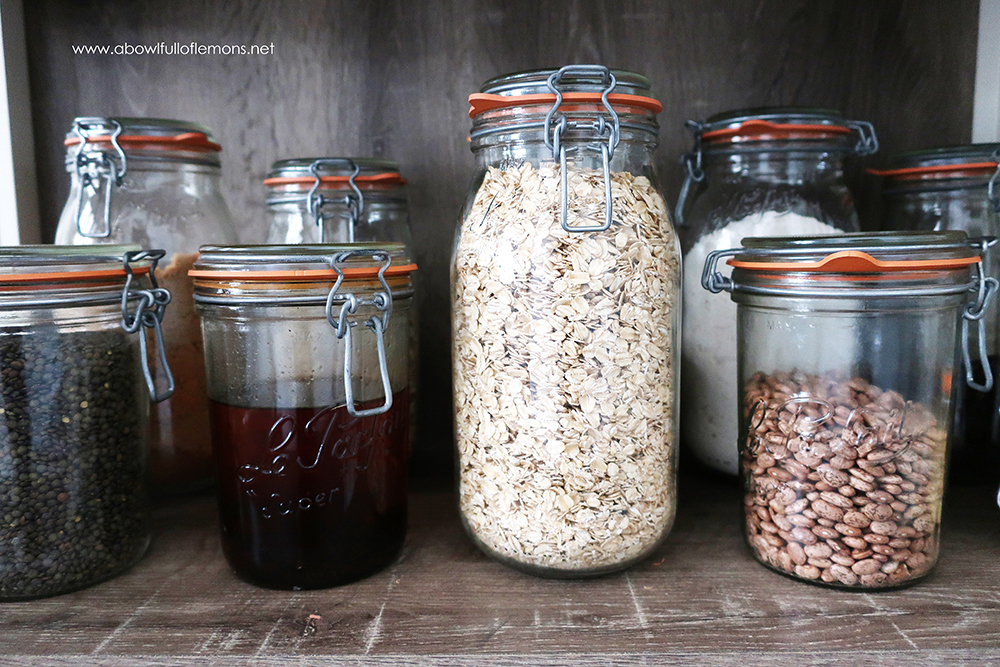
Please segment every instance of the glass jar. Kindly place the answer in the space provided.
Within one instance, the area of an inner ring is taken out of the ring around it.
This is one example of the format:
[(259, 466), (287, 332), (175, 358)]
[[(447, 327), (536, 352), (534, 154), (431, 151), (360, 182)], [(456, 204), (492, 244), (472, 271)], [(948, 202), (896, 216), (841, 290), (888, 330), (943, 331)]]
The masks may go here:
[[(1000, 165), (1000, 144), (975, 145), (928, 150), (896, 156), (887, 170), (869, 170), (883, 177), (884, 228), (891, 230), (961, 230), (972, 236), (1000, 236)], [(958, 382), (952, 430), (950, 477), (953, 481), (967, 483), (1000, 483), (1000, 396), (995, 385), (987, 392), (980, 376), (974, 386)], [(1000, 309), (996, 304), (985, 314), (985, 337), (983, 341), (993, 374), (1000, 372), (1000, 332), (997, 321)], [(983, 259), (987, 276), (1000, 277), (1000, 246), (994, 245)]]
[[(704, 269), (704, 286), (712, 292), (729, 291), (738, 307), (741, 465), (744, 493), (745, 537), (757, 561), (793, 578), (845, 588), (882, 589), (911, 584), (927, 576), (937, 561), (953, 390), (959, 382), (970, 380), (958, 375), (960, 354), (969, 359), (968, 322), (983, 326), (983, 315), (997, 289), (997, 280), (985, 276), (981, 266), (982, 244), (960, 232), (854, 234), (837, 237), (746, 238), (742, 248), (712, 252)], [(907, 363), (900, 363), (894, 351), (884, 355), (886, 340), (902, 330), (911, 332), (906, 341)], [(729, 255), (733, 278), (718, 273), (717, 261)]]
[(877, 151), (877, 141), (871, 124), (846, 120), (836, 111), (819, 109), (765, 108), (726, 112), (710, 117), (706, 123), (687, 121), (695, 136), (694, 150), (683, 158), (688, 174), (675, 210), (684, 254), (684, 330), (682, 350), (682, 438), (685, 445), (701, 462), (716, 470), (735, 475), (738, 471), (736, 406), (738, 389), (732, 380), (736, 373), (736, 305), (702, 291), (699, 278), (706, 259), (712, 251), (736, 246), (743, 237), (817, 235), (859, 231), (853, 200), (844, 180), (844, 160), (849, 154), (865, 155)]
[(193, 271), (196, 304), (202, 320), (224, 553), (232, 568), (243, 579), (264, 587), (296, 590), (329, 587), (368, 576), (390, 563), (402, 547), (407, 523), (407, 459), (408, 445), (407, 330), (414, 268), (401, 244), (372, 244), (366, 247), (333, 245), (204, 247)]
[[(365, 158), (344, 158), (328, 157), (288, 159), (274, 162), (264, 185), (268, 187), (267, 204), (271, 222), (266, 242), (272, 244), (351, 243), (403, 243), (410, 257), (414, 257), (410, 227), (408, 198), (405, 188), (406, 180), (400, 176), (398, 165), (394, 161)], [(419, 379), (419, 334), (418, 307), (409, 308), (409, 359), (410, 435), (412, 444), (416, 431), (417, 398)]]
[[(209, 484), (212, 470), (203, 356), (198, 320), (195, 315), (187, 273), (196, 258), (199, 245), (210, 243), (236, 243), (235, 226), (220, 190), (220, 147), (207, 128), (187, 122), (139, 118), (76, 118), (66, 140), (66, 167), (71, 176), (71, 190), (56, 231), (57, 244), (84, 245), (131, 243), (167, 251), (157, 278), (173, 294), (175, 306), (164, 323), (168, 355), (180, 392), (152, 409), (149, 444), (152, 491), (157, 494), (181, 492)], [(163, 370), (157, 367), (153, 373), (162, 380)]]
[(167, 382), (157, 391), (150, 374), (143, 327), (155, 330), (154, 340), (162, 342), (161, 319), (171, 295), (155, 283), (154, 270), (162, 251), (140, 251), (137, 246), (107, 246), (99, 249), (43, 246), (0, 247), (0, 601), (21, 600), (56, 595), (80, 589), (117, 575), (135, 563), (146, 550), (150, 538), (147, 523), (146, 448), (149, 397), (160, 401), (173, 391), (165, 363)]
[(649, 81), (642, 76), (594, 65), (574, 65), (495, 78), (471, 97), (472, 147), (479, 167), (456, 239), (452, 265), (453, 370), (461, 513), (466, 531), (481, 550), (507, 564), (534, 574), (557, 577), (591, 576), (624, 568), (647, 556), (670, 532), (676, 507), (676, 435), (680, 278), (679, 247), (653, 167), (661, 104), (648, 95)]

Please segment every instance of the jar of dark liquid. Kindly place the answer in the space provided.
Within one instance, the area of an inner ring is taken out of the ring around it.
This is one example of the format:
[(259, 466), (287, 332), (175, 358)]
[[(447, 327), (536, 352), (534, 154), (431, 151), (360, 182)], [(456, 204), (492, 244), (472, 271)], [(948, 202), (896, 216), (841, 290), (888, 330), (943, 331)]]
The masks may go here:
[(202, 318), (213, 446), (215, 452), (224, 555), (238, 575), (249, 582), (270, 588), (313, 589), (343, 584), (375, 573), (393, 560), (404, 542), (407, 518), (407, 464), (409, 437), (408, 352), (408, 311), (412, 301), (411, 264), (402, 244), (205, 247), (193, 270), (196, 307)]
[[(911, 230), (928, 231), (961, 230), (973, 237), (1000, 236), (1000, 144), (977, 144), (920, 151), (896, 156), (886, 171), (872, 170), (883, 177), (884, 228), (888, 230)], [(949, 478), (958, 483), (1000, 483), (1000, 397), (996, 383), (988, 383), (974, 364), (967, 368), (963, 360), (962, 376), (972, 372), (975, 383), (955, 382), (954, 415), (951, 425), (952, 447)], [(985, 336), (972, 342), (988, 357), (994, 378), (1000, 373), (1000, 305), (995, 303), (984, 314)], [(983, 268), (987, 276), (1000, 278), (1000, 245), (993, 245), (984, 253)], [(975, 328), (972, 336), (979, 338)]]

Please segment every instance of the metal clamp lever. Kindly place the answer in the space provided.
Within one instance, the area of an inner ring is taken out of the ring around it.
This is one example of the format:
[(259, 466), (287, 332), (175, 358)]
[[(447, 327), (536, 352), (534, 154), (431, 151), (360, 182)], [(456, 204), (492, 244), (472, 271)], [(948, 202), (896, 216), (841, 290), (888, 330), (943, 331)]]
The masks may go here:
[[(171, 296), (168, 290), (157, 285), (155, 274), (155, 269), (158, 262), (165, 254), (164, 250), (126, 252), (123, 257), (123, 263), (126, 274), (126, 282), (123, 290), (121, 303), (123, 328), (128, 333), (139, 333), (141, 365), (151, 400), (156, 403), (171, 397), (175, 390), (175, 382), (166, 355), (162, 327), (162, 321), (166, 306), (171, 302)], [(167, 387), (163, 392), (157, 393), (149, 362), (146, 335), (139, 330), (143, 328), (152, 328), (154, 333), (158, 368), (162, 368), (167, 380)], [(131, 288), (134, 276), (131, 262), (151, 260), (149, 275), (153, 287), (147, 290)], [(139, 300), (135, 313), (128, 313), (128, 302), (135, 299)]]
[[(975, 302), (966, 307), (962, 314), (962, 323), (961, 328), (963, 360), (965, 369), (966, 383), (970, 388), (983, 393), (989, 392), (995, 384), (991, 368), (989, 364), (986, 342), (985, 320), (984, 316), (987, 308), (995, 295), (1000, 284), (996, 278), (986, 276), (981, 262), (976, 264), (977, 278), (977, 297)], [(969, 347), (969, 321), (975, 321), (977, 326), (978, 352), (981, 366), (985, 381), (981, 384), (975, 381)], [(981, 240), (982, 254), (997, 240), (986, 238)]]
[(726, 257), (733, 257), (740, 253), (743, 249), (726, 249), (713, 251), (707, 257), (703, 271), (701, 281), (703, 288), (715, 294), (719, 293), (723, 291), (732, 292), (734, 285), (732, 279), (725, 276), (718, 270), (718, 261)]
[[(354, 417), (363, 417), (383, 414), (392, 407), (392, 390), (387, 365), (384, 336), (392, 310), (392, 296), (384, 275), (391, 262), (391, 256), (385, 251), (355, 250), (338, 254), (331, 261), (331, 266), (337, 274), (337, 280), (328, 295), (325, 310), (328, 322), (333, 326), (338, 339), (343, 339), (345, 344), (344, 361), (344, 385), (348, 413)], [(353, 381), (352, 328), (358, 324), (349, 320), (347, 316), (356, 313), (359, 305), (371, 305), (383, 313), (381, 317), (373, 315), (365, 321), (365, 325), (375, 333), (380, 372), (384, 395), (384, 403), (380, 406), (359, 411), (355, 404), (353, 392)], [(382, 259), (383, 263), (378, 273), (378, 278), (383, 290), (374, 294), (370, 299), (359, 299), (352, 292), (340, 295), (344, 300), (338, 316), (334, 317), (333, 304), (344, 278), (342, 264), (350, 258), (357, 256), (369, 256), (376, 260)]]
[[(360, 166), (351, 159), (343, 158), (316, 159), (310, 166), (310, 171), (315, 180), (306, 198), (308, 211), (314, 218), (316, 224), (320, 230), (320, 242), (326, 243), (325, 217), (321, 209), (327, 202), (340, 202), (347, 206), (349, 212), (348, 243), (355, 243), (355, 228), (364, 210), (364, 197), (355, 181), (360, 172)], [(321, 177), (318, 172), (318, 168), (324, 165), (339, 165), (345, 163), (354, 171), (347, 180), (352, 192), (341, 199), (332, 198), (328, 199), (317, 191), (321, 184)]]
[(879, 142), (873, 124), (867, 121), (858, 121), (850, 120), (845, 122), (845, 125), (853, 130), (857, 131), (859, 138), (853, 149), (854, 154), (858, 156), (865, 156), (875, 154), (879, 149)]
[[(80, 181), (80, 187), (76, 210), (76, 225), (79, 235), (88, 238), (108, 238), (111, 234), (110, 210), (113, 186), (121, 187), (127, 170), (127, 160), (118, 140), (123, 128), (115, 118), (79, 118), (74, 121), (72, 130), (81, 140), (76, 157), (76, 171)], [(81, 223), (81, 214), (86, 190), (99, 191), (103, 169), (108, 175), (104, 200), (103, 214), (104, 226), (97, 231), (83, 231)], [(95, 155), (87, 155), (84, 150), (88, 141), (88, 133), (108, 127), (113, 127), (110, 133), (110, 142), (117, 155), (121, 165), (120, 169), (106, 153), (100, 152)]]
[[(610, 173), (610, 162), (620, 139), (620, 121), (607, 96), (615, 89), (617, 82), (615, 76), (608, 68), (600, 65), (569, 65), (563, 67), (549, 76), (547, 83), (549, 89), (557, 98), (545, 116), (543, 136), (546, 147), (550, 150), (553, 158), (559, 160), (561, 179), (561, 197), (560, 222), (563, 229), (568, 232), (601, 232), (610, 228), (612, 221), (612, 189)], [(555, 119), (563, 100), (562, 92), (557, 85), (565, 74), (586, 75), (599, 74), (605, 84), (601, 96), (602, 103), (611, 121), (606, 121), (604, 116), (599, 116), (593, 125), (597, 140), (607, 134), (607, 141), (600, 141), (597, 145), (602, 157), (606, 210), (604, 224), (585, 226), (569, 226), (568, 221), (568, 179), (566, 154), (567, 150), (561, 138), (567, 127), (567, 118), (561, 114)]]
[(703, 166), (702, 137), (707, 125), (698, 121), (688, 119), (685, 123), (685, 127), (693, 132), (694, 138), (694, 144), (692, 150), (682, 156), (682, 163), (685, 168), (685, 178), (675, 208), (674, 222), (679, 227), (684, 227), (683, 210), (687, 199), (694, 184), (704, 181), (706, 175)]

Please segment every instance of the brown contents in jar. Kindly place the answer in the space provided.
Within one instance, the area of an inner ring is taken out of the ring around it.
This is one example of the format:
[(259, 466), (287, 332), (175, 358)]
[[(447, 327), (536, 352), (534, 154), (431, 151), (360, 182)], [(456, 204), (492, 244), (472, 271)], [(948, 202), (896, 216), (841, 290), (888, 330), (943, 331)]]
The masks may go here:
[[(174, 253), (166, 265), (156, 271), (159, 284), (170, 291), (172, 299), (162, 325), (167, 356), (177, 389), (171, 398), (151, 407), (150, 438), (150, 474), (153, 491), (160, 494), (181, 492), (209, 484), (212, 477), (212, 455), (203, 348), (199, 319), (194, 309), (193, 284), (188, 275), (199, 253)], [(160, 368), (153, 368), (158, 388), (167, 385)]]
[(744, 414), (750, 431), (740, 454), (744, 473), (747, 539), (754, 554), (763, 564), (797, 577), (841, 587), (880, 588), (897, 586), (925, 576), (936, 563), (947, 435), (927, 407), (905, 399), (896, 391), (885, 391), (863, 379), (784, 373), (754, 373), (744, 389)]

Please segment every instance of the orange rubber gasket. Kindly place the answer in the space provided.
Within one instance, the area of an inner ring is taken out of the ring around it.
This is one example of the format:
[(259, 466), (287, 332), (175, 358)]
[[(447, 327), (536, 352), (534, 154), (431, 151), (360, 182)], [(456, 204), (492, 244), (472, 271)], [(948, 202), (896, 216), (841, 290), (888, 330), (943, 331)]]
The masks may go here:
[[(401, 177), (398, 173), (383, 173), (372, 175), (358, 176), (354, 178), (354, 183), (376, 183), (392, 185), (397, 184), (402, 185), (407, 183), (406, 179)], [(268, 178), (263, 181), (264, 186), (275, 186), (295, 184), (314, 184), (316, 180), (313, 176), (304, 176), (300, 177), (274, 177)], [(350, 182), (350, 176), (321, 176), (320, 183), (328, 183), (345, 184)]]
[(801, 271), (809, 272), (814, 271), (852, 273), (898, 272), (907, 271), (963, 268), (981, 262), (980, 257), (953, 258), (922, 260), (905, 260), (901, 261), (879, 260), (863, 251), (849, 250), (834, 253), (817, 262), (757, 262), (739, 261), (734, 258), (727, 261), (728, 265), (740, 269), (790, 272)]
[[(304, 270), (268, 271), (222, 271), (191, 269), (188, 273), (189, 277), (225, 280), (270, 281), (274, 279), (288, 279), (323, 282), (337, 279), (338, 273), (331, 269)], [(345, 279), (370, 278), (377, 278), (380, 268), (347, 268), (341, 269)], [(384, 276), (407, 275), (418, 268), (415, 262), (407, 265), (391, 266), (386, 269)]]
[(742, 134), (749, 134), (759, 138), (792, 138), (797, 134), (813, 135), (820, 134), (849, 135), (852, 131), (848, 127), (836, 125), (812, 124), (781, 124), (759, 119), (753, 119), (742, 122), (739, 126), (732, 128), (726, 128), (705, 132), (702, 136), (702, 140), (731, 139)]
[[(0, 275), (0, 283), (25, 283), (55, 281), (64, 281), (70, 279), (81, 279), (123, 277), (127, 275), (124, 269), (109, 269), (103, 270), (64, 272), (17, 274), (6, 274)], [(144, 275), (149, 273), (149, 267), (137, 267), (133, 269), (133, 274)]]
[[(165, 148), (191, 148), (218, 151), (222, 151), (222, 146), (216, 142), (210, 141), (205, 133), (197, 132), (192, 132), (169, 136), (125, 135), (117, 136), (117, 142), (122, 145), (138, 145), (142, 144), (159, 145), (166, 145)], [(103, 135), (87, 138), (87, 143), (111, 143), (111, 135)], [(80, 144), (82, 139), (78, 137), (71, 137), (64, 140), (64, 145), (68, 147)]]
[(999, 163), (995, 162), (980, 162), (978, 163), (969, 163), (938, 165), (933, 165), (914, 167), (882, 170), (872, 168), (866, 169), (866, 172), (873, 175), (885, 177), (906, 176), (912, 176), (930, 174), (938, 174), (942, 172), (996, 169)]
[[(485, 93), (475, 93), (470, 95), (468, 99), (470, 106), (469, 117), (474, 118), (482, 113), (499, 109), (532, 105), (537, 104), (553, 104), (556, 100), (556, 95), (552, 93), (545, 93), (509, 96)], [(659, 114), (662, 110), (662, 103), (652, 97), (624, 94), (613, 94), (608, 94), (608, 102), (613, 106), (643, 108)], [(602, 104), (602, 95), (598, 93), (575, 92), (577, 93), (562, 93), (563, 105), (574, 103), (585, 103)]]

